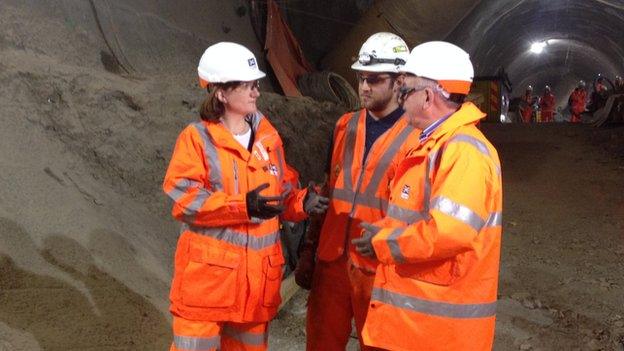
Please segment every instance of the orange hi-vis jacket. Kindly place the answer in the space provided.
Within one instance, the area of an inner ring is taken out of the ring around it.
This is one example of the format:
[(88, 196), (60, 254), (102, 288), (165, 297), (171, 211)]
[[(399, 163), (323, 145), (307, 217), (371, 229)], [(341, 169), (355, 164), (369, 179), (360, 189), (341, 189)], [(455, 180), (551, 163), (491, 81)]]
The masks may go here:
[(350, 257), (353, 263), (360, 268), (373, 272), (378, 263), (357, 254), (350, 240), (360, 236), (360, 221), (373, 222), (384, 217), (390, 190), (390, 182), (400, 161), (412, 147), (418, 144), (418, 132), (406, 123), (406, 119), (402, 117), (388, 130), (375, 141), (368, 153), (366, 161), (362, 163), (365, 146), (366, 109), (351, 113), (347, 113), (337, 121), (334, 134), (332, 157), (329, 179), (330, 202), (321, 231), (317, 253), (319, 260), (332, 261), (342, 256), (348, 245)]
[(254, 114), (251, 121), (255, 136), (251, 153), (241, 145), (221, 123), (202, 121), (190, 124), (179, 135), (163, 184), (164, 192), (174, 200), (172, 214), (178, 220), (183, 222), (175, 256), (174, 276), (170, 293), (171, 313), (190, 320), (247, 322), (261, 322), (271, 320), (281, 302), (279, 291), (284, 261), (281, 249), (278, 218), (269, 219), (249, 218), (246, 207), (246, 193), (264, 183), (271, 185), (260, 194), (273, 197), (291, 189), (285, 201), (287, 210), (283, 215), (286, 220), (298, 221), (307, 218), (302, 205), (306, 190), (293, 189), (289, 182), (281, 138), (266, 118), (259, 114)]
[(366, 345), (393, 350), (488, 350), (492, 347), (494, 332), (502, 222), (502, 187), (499, 158), (495, 149), (474, 125), (486, 115), (471, 103), (465, 103), (402, 162), (393, 181), (387, 217), (373, 224), (380, 228), (371, 241), (380, 264), (376, 272), (372, 296), (363, 332), (363, 338)]

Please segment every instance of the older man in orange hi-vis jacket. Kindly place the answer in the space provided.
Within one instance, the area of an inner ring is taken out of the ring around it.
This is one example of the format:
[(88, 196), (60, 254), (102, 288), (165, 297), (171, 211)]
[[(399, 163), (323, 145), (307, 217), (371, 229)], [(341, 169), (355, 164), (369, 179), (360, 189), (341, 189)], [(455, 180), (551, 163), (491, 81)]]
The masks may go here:
[(413, 149), (400, 165), (394, 178), (386, 217), (374, 223), (362, 223), (362, 237), (352, 241), (364, 256), (375, 257), (381, 262), (377, 269), (368, 314), (362, 334), (365, 345), (392, 350), (488, 350), (492, 348), (495, 322), (501, 234), (502, 206), (502, 187), (500, 165), (496, 150), (475, 125), (485, 114), (472, 104), (462, 102), (469, 91), (473, 76), (473, 68), (468, 54), (457, 46), (444, 42), (428, 42), (415, 47), (402, 70), (406, 75), (400, 95), (410, 124), (423, 130), (420, 136), (420, 145)]

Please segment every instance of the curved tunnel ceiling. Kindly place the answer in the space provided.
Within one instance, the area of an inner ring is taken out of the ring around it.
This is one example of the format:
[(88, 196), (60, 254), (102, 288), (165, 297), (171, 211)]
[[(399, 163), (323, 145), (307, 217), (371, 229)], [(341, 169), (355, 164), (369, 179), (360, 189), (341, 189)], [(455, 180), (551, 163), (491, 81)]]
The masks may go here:
[[(475, 66), (475, 74), (480, 76), (495, 75), (502, 66), (506, 70), (514, 86), (514, 94), (520, 94), (528, 84), (532, 84), (540, 94), (545, 84), (550, 84), (560, 99), (566, 98), (580, 78), (590, 82), (600, 73), (610, 79), (624, 72), (624, 0), (498, 0), (496, 1), (482, 1), (455, 28), (448, 38), (470, 52)], [(532, 43), (548, 41), (540, 54), (529, 51)]]

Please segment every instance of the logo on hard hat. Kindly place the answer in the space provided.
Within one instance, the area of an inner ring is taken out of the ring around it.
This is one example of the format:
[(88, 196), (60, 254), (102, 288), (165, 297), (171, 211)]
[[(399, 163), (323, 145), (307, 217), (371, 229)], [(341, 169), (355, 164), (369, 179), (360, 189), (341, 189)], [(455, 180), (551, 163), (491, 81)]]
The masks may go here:
[(252, 67), (256, 66), (256, 63), (255, 58), (252, 58), (248, 59), (248, 64), (251, 68)]

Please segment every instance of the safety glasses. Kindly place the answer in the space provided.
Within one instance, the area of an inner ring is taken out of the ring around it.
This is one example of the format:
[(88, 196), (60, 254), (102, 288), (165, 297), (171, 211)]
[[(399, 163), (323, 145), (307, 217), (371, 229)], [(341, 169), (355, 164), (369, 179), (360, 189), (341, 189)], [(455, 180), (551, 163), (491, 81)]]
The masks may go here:
[(399, 101), (400, 101), (404, 102), (410, 95), (421, 90), (423, 90), (427, 88), (427, 86), (422, 86), (408, 87), (404, 85), (404, 86), (400, 87), (399, 90)]
[(360, 84), (362, 84), (366, 82), (370, 85), (375, 85), (380, 83), (386, 80), (391, 77), (390, 75), (386, 74), (372, 74), (365, 76), (358, 72), (356, 75), (357, 79)]

